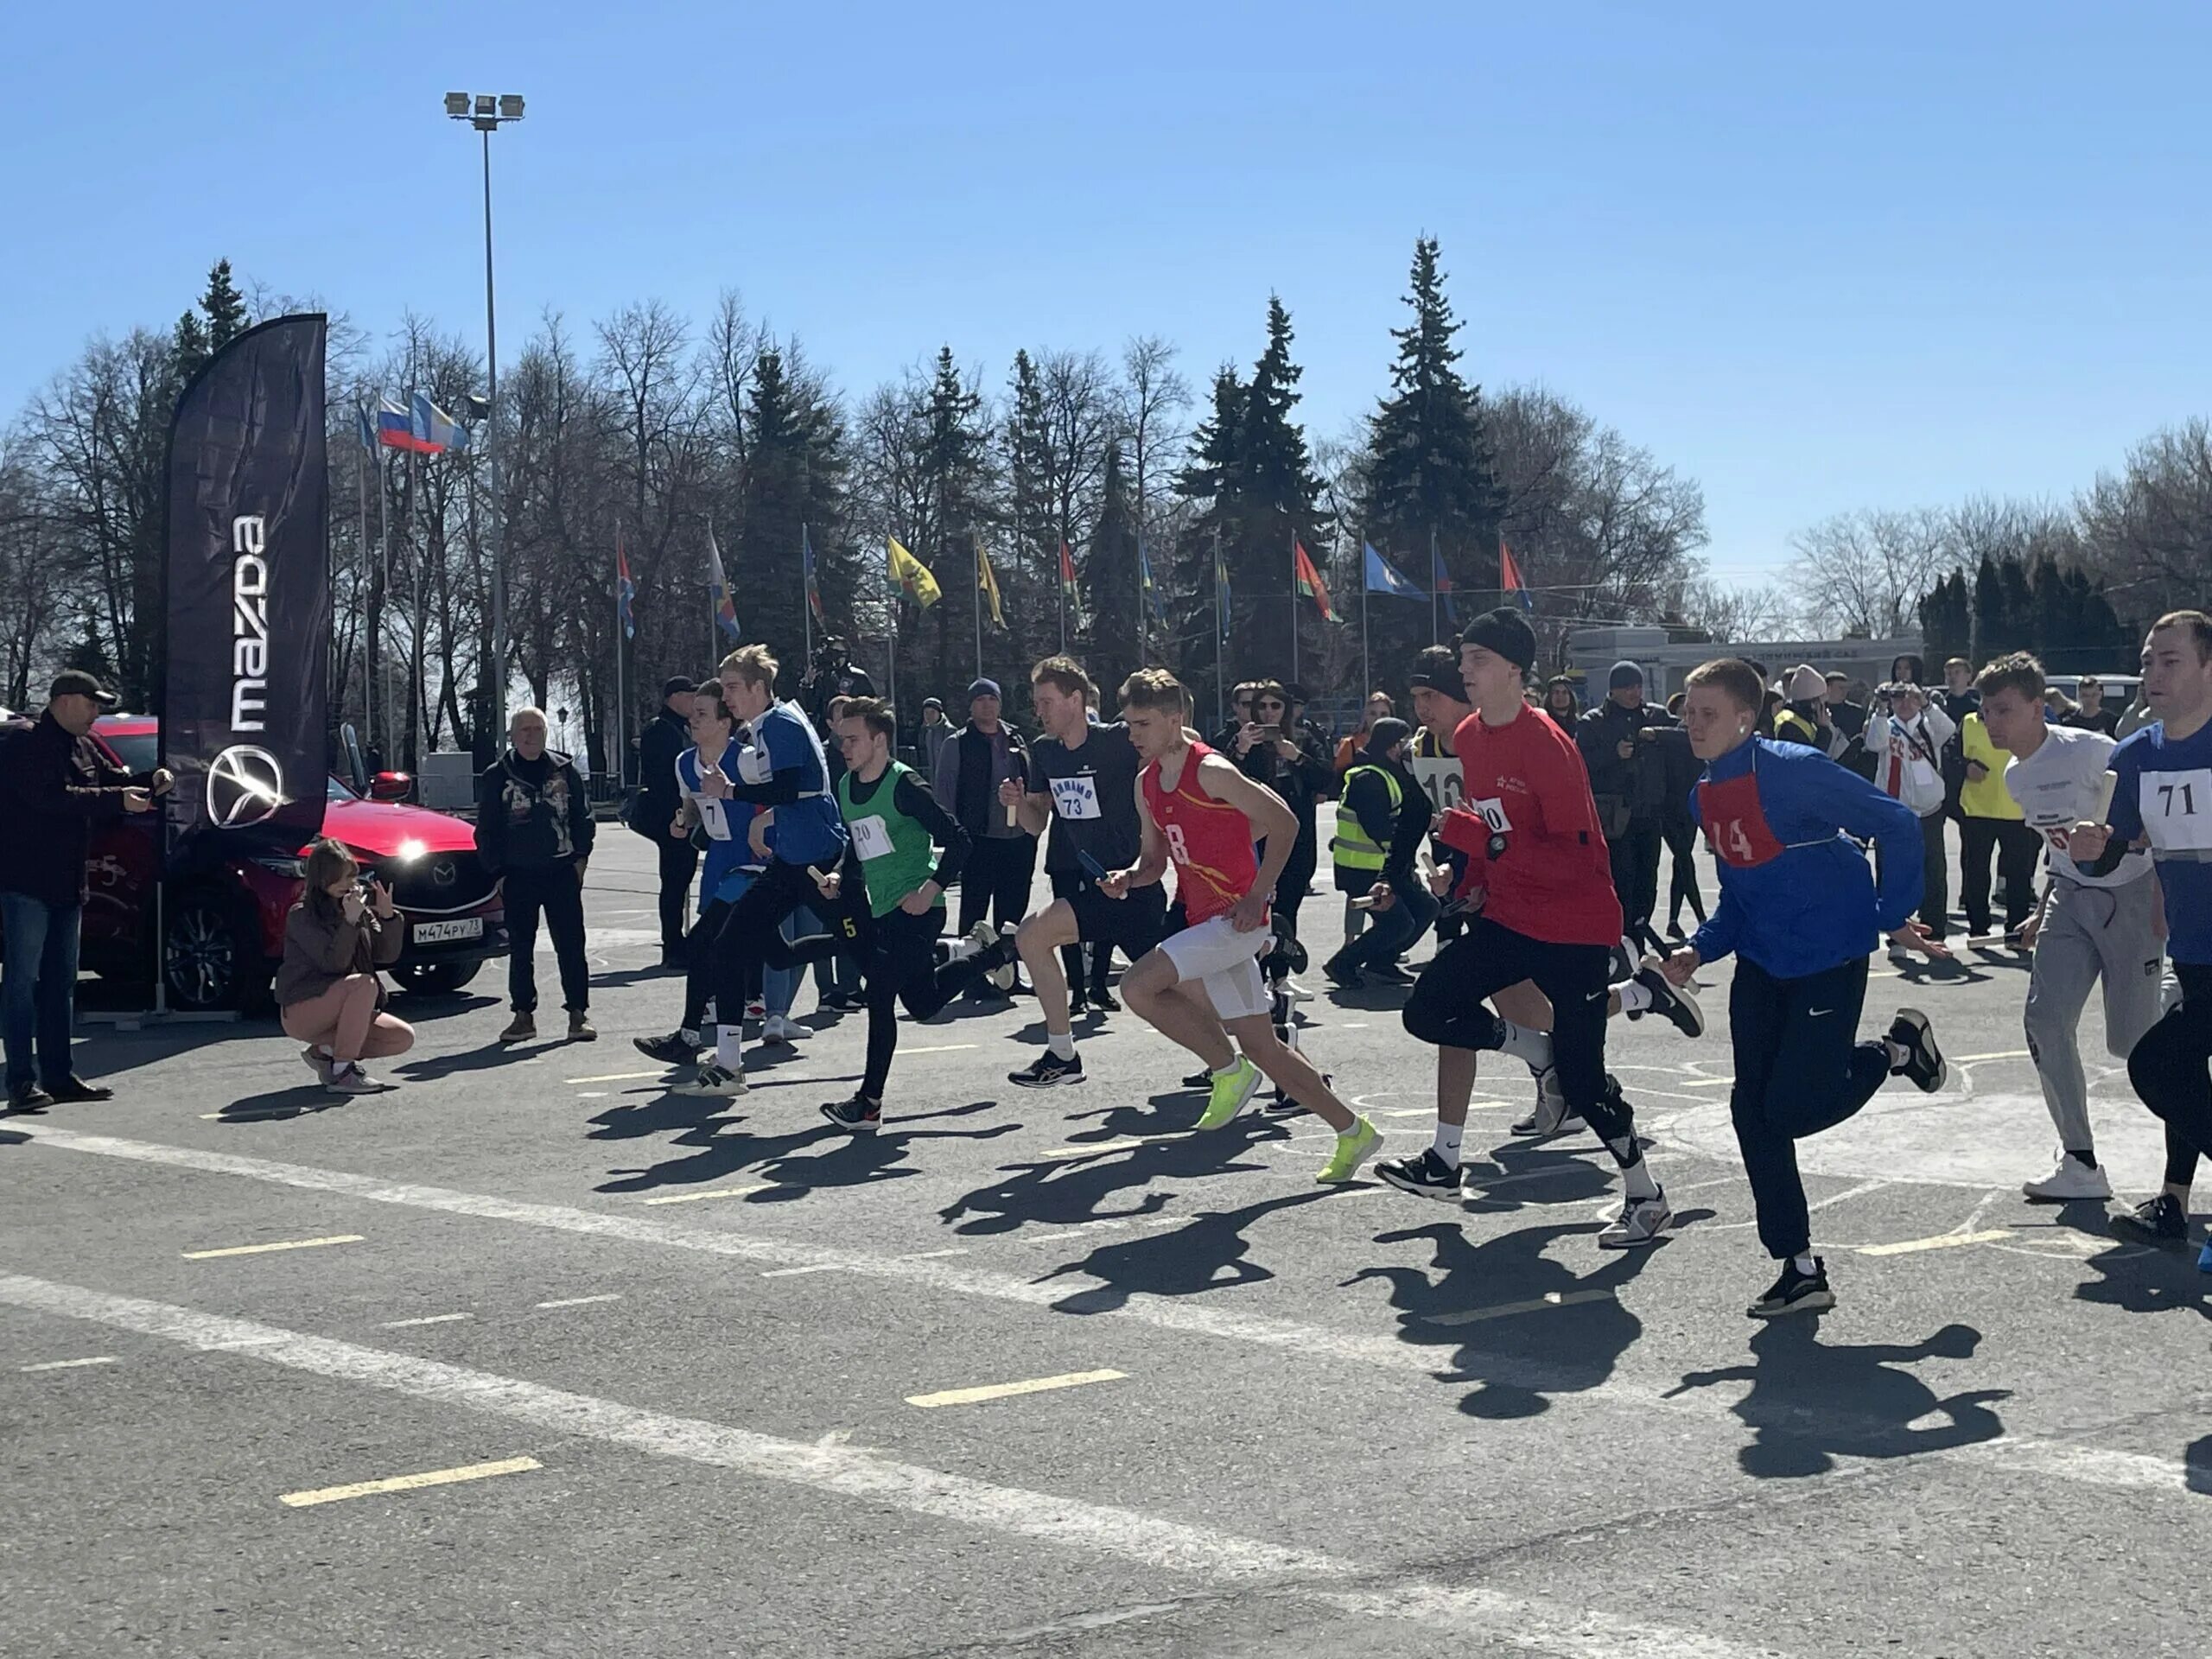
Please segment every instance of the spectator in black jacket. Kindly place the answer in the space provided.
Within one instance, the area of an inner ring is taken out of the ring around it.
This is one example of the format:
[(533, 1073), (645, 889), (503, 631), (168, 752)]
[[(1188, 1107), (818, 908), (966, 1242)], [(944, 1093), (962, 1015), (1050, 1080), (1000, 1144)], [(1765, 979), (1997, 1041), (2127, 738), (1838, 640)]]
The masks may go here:
[(688, 677), (677, 676), (665, 682), (662, 708), (640, 736), (639, 788), (628, 817), (632, 828), (656, 845), (658, 856), (658, 909), (663, 966), (686, 966), (687, 908), (691, 881), (696, 871), (697, 853), (688, 835), (673, 834), (671, 828), (683, 800), (676, 772), (676, 760), (691, 743), (689, 725), (696, 696), (696, 683)]
[(131, 775), (88, 734), (99, 713), (117, 701), (90, 673), (72, 670), (53, 681), (48, 705), (35, 723), (12, 722), (0, 749), (0, 930), (4, 930), (4, 977), (0, 979), (0, 1033), (3, 1031), (9, 1110), (38, 1111), (53, 1103), (111, 1100), (113, 1090), (85, 1083), (73, 1072), (70, 1047), (91, 830), (94, 822), (148, 812), (172, 780), (167, 770)]
[(1624, 938), (1656, 943), (1649, 925), (1656, 901), (1659, 855), (1663, 842), (1666, 776), (1661, 752), (1645, 735), (1675, 723), (1670, 715), (1645, 703), (1642, 670), (1633, 662), (1621, 661), (1611, 669), (1607, 698), (1584, 714), (1576, 723), (1575, 739), (1586, 762), (1601, 828), (1606, 839), (1616, 892), (1623, 908)]
[(946, 741), (933, 785), (939, 802), (972, 842), (960, 879), (959, 930), (970, 933), (979, 921), (994, 918), (1002, 930), (1018, 927), (1027, 913), (1039, 839), (1008, 817), (1001, 800), (1001, 786), (1009, 779), (1028, 784), (1028, 746), (1020, 734), (1001, 721), (1002, 700), (997, 682), (978, 677), (969, 688), (969, 721)]
[(597, 1034), (588, 1021), (588, 978), (582, 891), (595, 829), (583, 779), (568, 756), (547, 749), (547, 719), (541, 709), (524, 706), (511, 717), (509, 749), (480, 778), (475, 839), (486, 868), (501, 879), (511, 944), (509, 981), (514, 1017), (499, 1039), (511, 1045), (536, 1037), (534, 952), (541, 912), (556, 952), (571, 1041), (593, 1041)]
[[(1678, 725), (1658, 730), (1650, 740), (1659, 756), (1663, 784), (1663, 798), (1660, 821), (1662, 840), (1670, 855), (1669, 919), (1666, 931), (1669, 939), (1680, 941), (1685, 936), (1679, 919), (1685, 899), (1700, 925), (1707, 919), (1694, 861), (1696, 825), (1691, 811), (1691, 798), (1702, 774), (1704, 764), (1694, 756), (1686, 728)], [(1680, 692), (1669, 703), (1669, 713), (1679, 719)]]
[[(1318, 804), (1336, 795), (1338, 781), (1325, 744), (1311, 728), (1295, 722), (1288, 690), (1278, 681), (1258, 682), (1253, 701), (1253, 729), (1261, 734), (1250, 754), (1266, 765), (1268, 775), (1260, 779), (1283, 798), (1300, 822), (1294, 851), (1276, 886), (1274, 903), (1279, 934), (1296, 939), (1299, 913), (1318, 867)], [(1237, 764), (1251, 776), (1248, 757), (1239, 756)]]

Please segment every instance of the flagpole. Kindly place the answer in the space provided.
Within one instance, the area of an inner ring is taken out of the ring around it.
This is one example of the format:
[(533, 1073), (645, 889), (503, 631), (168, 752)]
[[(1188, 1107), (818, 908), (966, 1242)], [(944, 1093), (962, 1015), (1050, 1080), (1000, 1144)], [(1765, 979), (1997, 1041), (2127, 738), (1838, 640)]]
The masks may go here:
[(410, 453), (407, 462), (408, 471), (406, 498), (410, 517), (405, 530), (414, 567), (410, 686), (410, 707), (407, 723), (410, 763), (420, 769), (420, 746), (428, 710), (423, 708), (426, 640), (423, 621), (423, 581), (424, 550), (414, 540), (412, 518), (416, 499), (417, 476), (414, 455)]
[(617, 561), (613, 581), (615, 699), (615, 716), (611, 736), (615, 786), (618, 798), (626, 785), (627, 704), (625, 694), (623, 661), (622, 571), (623, 556), (620, 519), (617, 517)]
[(982, 678), (982, 648), (983, 612), (985, 598), (982, 544), (979, 531), (970, 530), (975, 557), (974, 585), (976, 671), (975, 677)]
[[(373, 623), (376, 617), (380, 590), (372, 588), (365, 621), (369, 624), (364, 636), (365, 725), (368, 747), (375, 747), (374, 698), (375, 639)], [(357, 503), (359, 510), (359, 543), (364, 575), (368, 574), (368, 550), (365, 465), (357, 465)]]
[(810, 670), (814, 658), (814, 648), (811, 630), (812, 605), (814, 585), (811, 569), (810, 546), (807, 524), (802, 521), (802, 610), (806, 661)]
[(1362, 550), (1362, 635), (1363, 670), (1360, 690), (1363, 701), (1372, 686), (1369, 634), (1369, 614), (1371, 605), (1371, 574), (1367, 567), (1369, 544), (1363, 535)]
[(1067, 584), (1057, 563), (1058, 549), (1056, 551), (1055, 583), (1059, 591), (1060, 639), (1061, 652), (1065, 656), (1068, 651), (1068, 602)]
[(1292, 534), (1294, 555), (1289, 594), (1292, 603), (1290, 616), (1290, 632), (1292, 680), (1295, 683), (1299, 677), (1299, 651), (1300, 616), (1298, 602), (1297, 537), (1294, 526)]
[(1147, 652), (1147, 557), (1141, 539), (1141, 527), (1137, 537), (1138, 557), (1135, 572), (1136, 593), (1135, 623), (1136, 658), (1135, 666), (1141, 668), (1146, 665)]
[(1224, 652), (1230, 621), (1221, 553), (1219, 525), (1217, 521), (1213, 536), (1213, 571), (1215, 582), (1217, 615), (1217, 731), (1225, 723), (1224, 680), (1225, 677)]
[(1432, 524), (1429, 539), (1431, 556), (1432, 645), (1440, 644), (1440, 586), (1438, 579), (1440, 569), (1435, 526)]

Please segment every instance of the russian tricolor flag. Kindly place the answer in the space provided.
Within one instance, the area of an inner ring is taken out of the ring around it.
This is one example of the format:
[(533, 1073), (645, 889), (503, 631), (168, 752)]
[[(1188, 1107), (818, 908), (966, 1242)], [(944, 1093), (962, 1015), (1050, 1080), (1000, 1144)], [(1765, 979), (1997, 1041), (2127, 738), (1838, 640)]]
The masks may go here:
[(1499, 544), (1501, 590), (1503, 594), (1511, 595), (1524, 612), (1533, 612), (1533, 600), (1522, 579), (1509, 545), (1501, 537)]
[(416, 435), (408, 411), (388, 398), (380, 400), (375, 420), (377, 442), (383, 446), (415, 453), (437, 453)]

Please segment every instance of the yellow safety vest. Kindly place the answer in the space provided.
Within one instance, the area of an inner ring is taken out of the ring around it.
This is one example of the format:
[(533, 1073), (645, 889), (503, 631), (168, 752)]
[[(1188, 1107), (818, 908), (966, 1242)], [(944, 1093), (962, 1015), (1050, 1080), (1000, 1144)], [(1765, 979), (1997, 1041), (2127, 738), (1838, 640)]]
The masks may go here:
[[(1387, 862), (1387, 849), (1369, 838), (1356, 813), (1341, 809), (1337, 815), (1337, 828), (1332, 842), (1332, 860), (1337, 868), (1371, 871), (1379, 874)], [(1394, 821), (1402, 806), (1402, 795), (1398, 782), (1387, 769), (1370, 764), (1351, 767), (1344, 776), (1344, 791), (1348, 795), (1352, 781), (1363, 772), (1373, 772), (1382, 778), (1389, 798)]]

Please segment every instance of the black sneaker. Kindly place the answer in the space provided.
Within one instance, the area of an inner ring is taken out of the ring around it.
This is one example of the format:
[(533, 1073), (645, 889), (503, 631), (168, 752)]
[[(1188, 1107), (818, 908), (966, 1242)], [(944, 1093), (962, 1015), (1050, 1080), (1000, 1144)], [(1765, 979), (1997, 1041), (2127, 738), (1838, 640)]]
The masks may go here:
[(2184, 1241), (2188, 1234), (2188, 1216), (2181, 1202), (2170, 1193), (2164, 1192), (2112, 1218), (2114, 1228), (2120, 1232), (2156, 1244)]
[(25, 1114), (41, 1112), (53, 1103), (53, 1096), (34, 1082), (10, 1088), (8, 1092), (8, 1111)]
[(818, 1109), (832, 1125), (855, 1134), (873, 1134), (880, 1128), (881, 1121), (881, 1103), (857, 1094), (848, 1101), (823, 1103)]
[(661, 1036), (635, 1038), (632, 1044), (641, 1053), (663, 1064), (672, 1065), (690, 1063), (697, 1058), (701, 1045), (679, 1030)]
[(1095, 988), (1089, 993), (1088, 1001), (1091, 1008), (1101, 1014), (1117, 1014), (1122, 1012), (1122, 1006), (1109, 989), (1102, 987)]
[(1798, 1269), (1794, 1260), (1784, 1260), (1778, 1278), (1762, 1297), (1749, 1306), (1746, 1313), (1753, 1318), (1771, 1318), (1792, 1313), (1827, 1311), (1835, 1306), (1835, 1299), (1827, 1281), (1823, 1258), (1814, 1257), (1815, 1269), (1809, 1275)]
[(1906, 1076), (1921, 1091), (1932, 1094), (1941, 1090), (1948, 1080), (1948, 1066), (1938, 1047), (1928, 1016), (1916, 1009), (1899, 1008), (1888, 1033), (1889, 1040), (1905, 1051), (1905, 1058), (1893, 1074)]
[(1090, 1007), (1087, 994), (1081, 990), (1071, 991), (1069, 1002), (1069, 1012), (1071, 1019), (1084, 1017), (1088, 1014)]
[(1337, 957), (1332, 957), (1323, 963), (1322, 968), (1323, 975), (1333, 984), (1345, 990), (1357, 990), (1363, 988), (1366, 982), (1364, 976), (1359, 967), (1342, 964)]
[(1362, 970), (1365, 976), (1382, 983), (1400, 987), (1411, 987), (1415, 982), (1415, 976), (1396, 963), (1385, 963), (1371, 965)]
[(1064, 1060), (1048, 1048), (1029, 1066), (1008, 1075), (1008, 1081), (1018, 1086), (1038, 1089), (1062, 1085), (1079, 1084), (1085, 1080), (1080, 1055)]
[(1211, 1090), (1212, 1077), (1211, 1071), (1203, 1070), (1185, 1077), (1179, 1081), (1181, 1089), (1186, 1090)]
[(1694, 993), (1687, 986), (1676, 988), (1659, 971), (1656, 959), (1648, 959), (1633, 977), (1636, 982), (1649, 990), (1652, 998), (1649, 1009), (1630, 1013), (1632, 1020), (1646, 1012), (1667, 1020), (1687, 1037), (1700, 1038), (1707, 1030), (1704, 1012)]
[(1374, 1167), (1375, 1175), (1390, 1186), (1414, 1195), (1446, 1202), (1457, 1201), (1460, 1195), (1461, 1169), (1446, 1163), (1433, 1147), (1423, 1150), (1418, 1156), (1380, 1161)]

